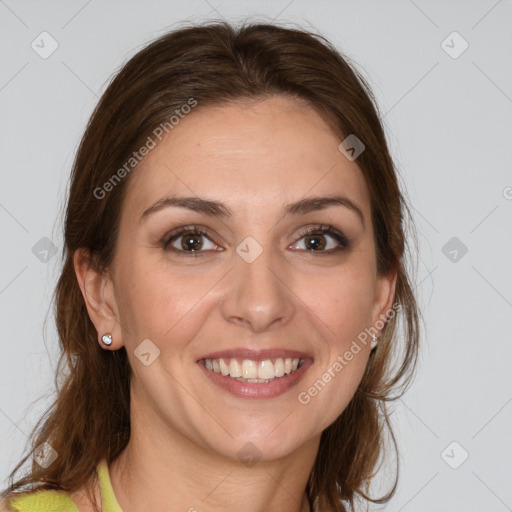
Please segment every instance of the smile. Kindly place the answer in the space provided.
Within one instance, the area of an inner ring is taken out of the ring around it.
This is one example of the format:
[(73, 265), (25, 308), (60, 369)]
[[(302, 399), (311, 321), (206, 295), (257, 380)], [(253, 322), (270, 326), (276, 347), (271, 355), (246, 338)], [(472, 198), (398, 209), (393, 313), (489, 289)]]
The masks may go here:
[(309, 354), (291, 350), (272, 349), (256, 351), (241, 349), (234, 349), (205, 355), (196, 362), (205, 375), (217, 388), (228, 392), (238, 398), (261, 399), (269, 399), (281, 395), (295, 387), (313, 363), (313, 359)]
[(273, 360), (269, 359), (258, 361), (247, 359), (241, 361), (236, 358), (220, 358), (216, 359), (205, 359), (204, 364), (207, 369), (221, 375), (233, 378), (241, 382), (258, 383), (267, 383), (274, 379), (279, 378), (292, 373), (301, 367), (304, 361), (302, 358), (277, 358)]

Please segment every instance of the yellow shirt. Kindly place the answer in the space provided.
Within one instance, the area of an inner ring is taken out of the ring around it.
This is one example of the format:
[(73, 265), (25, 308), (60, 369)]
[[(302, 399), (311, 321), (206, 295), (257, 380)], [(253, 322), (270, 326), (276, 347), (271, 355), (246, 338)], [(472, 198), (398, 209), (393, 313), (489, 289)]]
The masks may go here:
[[(38, 490), (26, 493), (11, 499), (9, 503), (9, 511), (20, 512), (80, 512), (76, 505), (67, 492), (62, 490)], [(98, 464), (96, 469), (98, 476), (101, 492), (101, 498), (102, 512), (123, 512), (115, 496), (111, 483), (108, 471), (108, 466), (105, 459)]]

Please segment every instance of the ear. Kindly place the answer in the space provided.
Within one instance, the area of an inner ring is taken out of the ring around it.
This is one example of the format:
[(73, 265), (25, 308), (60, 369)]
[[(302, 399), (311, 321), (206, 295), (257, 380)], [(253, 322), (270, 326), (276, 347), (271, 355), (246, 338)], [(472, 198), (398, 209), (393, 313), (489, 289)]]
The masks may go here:
[[(106, 272), (101, 272), (95, 269), (91, 262), (89, 250), (82, 248), (76, 250), (73, 257), (74, 268), (89, 316), (97, 331), (99, 345), (104, 349), (118, 350), (123, 344), (122, 335), (120, 327), (118, 309), (114, 293), (113, 284), (110, 275)], [(112, 345), (106, 346), (101, 340), (102, 336), (108, 333), (112, 334)]]
[(377, 279), (374, 304), (372, 316), (372, 325), (381, 333), (383, 327), (392, 309), (395, 292), (398, 270), (392, 270), (389, 274), (382, 276), (378, 276)]

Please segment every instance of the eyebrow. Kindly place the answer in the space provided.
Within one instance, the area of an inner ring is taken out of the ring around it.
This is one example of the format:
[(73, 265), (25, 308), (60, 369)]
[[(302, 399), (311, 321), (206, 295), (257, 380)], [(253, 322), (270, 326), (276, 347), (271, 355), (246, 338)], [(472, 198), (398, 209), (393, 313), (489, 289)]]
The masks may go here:
[[(192, 196), (188, 197), (173, 196), (161, 198), (144, 211), (141, 216), (140, 223), (151, 215), (166, 208), (173, 207), (179, 207), (188, 209), (192, 211), (214, 217), (229, 218), (233, 217), (233, 213), (228, 206), (220, 202)], [(302, 199), (296, 202), (284, 206), (284, 215), (303, 215), (315, 211), (321, 210), (331, 206), (342, 206), (356, 213), (365, 228), (365, 222), (363, 212), (356, 204), (346, 197), (340, 196), (330, 196), (324, 197), (321, 196), (317, 197), (311, 197)]]

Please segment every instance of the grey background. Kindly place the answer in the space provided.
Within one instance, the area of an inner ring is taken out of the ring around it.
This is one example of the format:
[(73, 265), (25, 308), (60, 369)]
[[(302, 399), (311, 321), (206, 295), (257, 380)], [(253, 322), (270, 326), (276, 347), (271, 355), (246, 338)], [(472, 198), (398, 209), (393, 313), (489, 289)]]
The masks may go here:
[[(0, 367), (0, 472), (5, 486), (8, 473), (21, 456), (29, 432), (53, 397), (53, 379), (59, 350), (49, 302), (58, 273), (62, 246), (60, 217), (72, 160), (87, 120), (112, 73), (148, 41), (185, 20), (199, 21), (222, 17), (234, 22), (250, 15), (252, 19), (290, 21), (320, 32), (356, 61), (373, 88), (383, 114), (389, 142), (419, 229), (420, 255), (415, 284), (425, 320), (420, 368), (411, 390), (396, 405), (393, 419), (400, 447), (401, 477), (397, 494), (386, 507), (370, 507), (396, 512), (512, 510), (512, 448), (510, 437), (512, 406), (510, 325), (512, 318), (512, 152), (512, 3), (508, 1), (257, 1), (83, 1), (51, 2), (0, 0), (0, 143), (1, 147), (0, 228), (0, 298), (2, 354)], [(44, 60), (30, 45), (42, 44), (40, 34), (45, 30), (58, 42), (58, 49)]]

